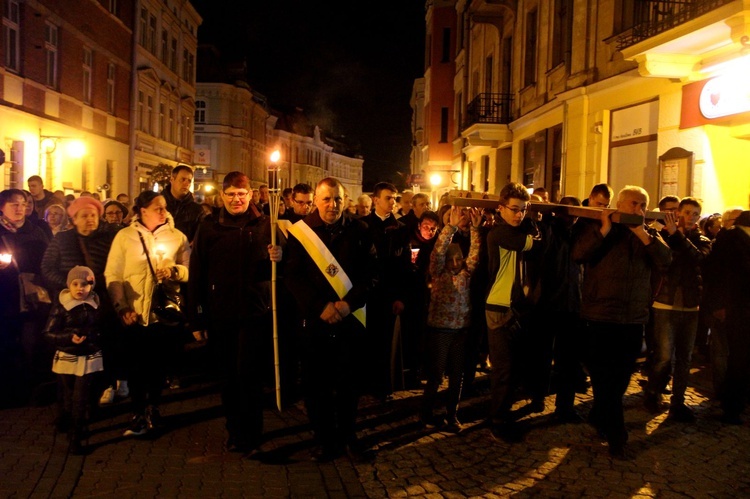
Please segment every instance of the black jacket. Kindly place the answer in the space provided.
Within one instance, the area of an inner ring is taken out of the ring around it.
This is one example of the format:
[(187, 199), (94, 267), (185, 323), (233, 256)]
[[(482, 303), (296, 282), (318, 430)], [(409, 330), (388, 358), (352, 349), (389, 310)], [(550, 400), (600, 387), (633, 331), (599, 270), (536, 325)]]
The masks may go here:
[(405, 301), (406, 278), (411, 268), (411, 253), (409, 245), (409, 235), (407, 227), (392, 215), (383, 220), (374, 212), (360, 220), (367, 224), (371, 239), (376, 249), (377, 257), (378, 281), (372, 293), (390, 304), (396, 300)]
[[(98, 297), (93, 293), (86, 302), (80, 302), (68, 310), (66, 306), (58, 302), (53, 307), (43, 333), (46, 340), (56, 349), (77, 356), (93, 354), (101, 349), (101, 337), (102, 323), (100, 309), (91, 305), (90, 300), (98, 305)], [(86, 336), (84, 343), (76, 344), (72, 342), (73, 335)], [(63, 293), (59, 300), (70, 306), (72, 299), (69, 294), (67, 301)]]
[(662, 238), (666, 241), (672, 251), (672, 262), (666, 272), (660, 275), (655, 293), (654, 301), (667, 305), (675, 305), (675, 297), (678, 289), (681, 289), (683, 307), (691, 308), (699, 306), (703, 287), (701, 271), (702, 262), (711, 251), (711, 241), (700, 234), (697, 229), (684, 234), (678, 230), (670, 236), (667, 230), (663, 229), (661, 233)]
[(270, 242), (270, 221), (268, 217), (257, 217), (250, 209), (238, 216), (230, 215), (223, 207), (216, 216), (207, 217), (199, 226), (194, 239), (190, 262), (190, 276), (187, 296), (188, 314), (193, 330), (218, 329), (220, 324), (251, 320), (270, 311), (271, 301), (270, 290), (271, 268), (267, 247)]
[[(22, 227), (14, 233), (0, 226), (0, 254), (9, 253), (13, 255), (13, 263), (0, 271), (0, 318), (16, 316), (20, 311), (19, 272), (40, 274), (42, 258), (48, 243), (46, 236), (42, 230), (27, 219)], [(1, 331), (4, 324), (0, 324)]]
[[(304, 218), (305, 223), (317, 234), (347, 274), (352, 283), (352, 289), (343, 297), (352, 312), (364, 306), (372, 289), (375, 273), (375, 251), (368, 232), (367, 226), (359, 220), (343, 216), (334, 224), (325, 224), (316, 211)], [(301, 244), (294, 236), (290, 234), (285, 259), (285, 281), (290, 291), (294, 296), (302, 319), (309, 325), (327, 326), (318, 318), (328, 303), (341, 300)], [(342, 326), (359, 327), (357, 320), (351, 314), (342, 321)]]
[(184, 198), (180, 199), (175, 198), (171, 192), (171, 184), (167, 184), (161, 193), (165, 198), (167, 205), (167, 210), (173, 216), (175, 227), (186, 235), (189, 242), (192, 242), (198, 227), (204, 216), (203, 208), (195, 201), (192, 193), (188, 192)]
[[(67, 287), (66, 281), (68, 272), (77, 265), (89, 266), (94, 273), (97, 283), (95, 289), (99, 296), (107, 297), (106, 286), (104, 271), (111, 246), (117, 230), (108, 224), (100, 222), (99, 228), (87, 236), (80, 235), (75, 228), (57, 233), (45, 251), (41, 266), (42, 274), (51, 296), (56, 298), (62, 290)], [(83, 249), (88, 253), (88, 259)]]
[(584, 264), (582, 292), (581, 317), (586, 320), (624, 324), (644, 324), (648, 322), (652, 295), (651, 282), (652, 271), (661, 272), (665, 271), (671, 262), (671, 253), (668, 246), (654, 229), (647, 229), (652, 239), (650, 245), (645, 245), (624, 225), (615, 223), (606, 237), (602, 236), (600, 222), (585, 223), (583, 229), (573, 242), (572, 257), (576, 263)]

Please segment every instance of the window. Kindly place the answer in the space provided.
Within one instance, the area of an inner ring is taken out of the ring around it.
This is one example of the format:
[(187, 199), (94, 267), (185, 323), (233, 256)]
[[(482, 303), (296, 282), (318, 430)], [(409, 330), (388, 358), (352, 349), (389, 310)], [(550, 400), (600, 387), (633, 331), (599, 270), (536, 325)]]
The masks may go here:
[(443, 28), (442, 51), (442, 55), (441, 62), (445, 63), (450, 62), (450, 57), (451, 55), (450, 50), (451, 32), (451, 28)]
[(116, 72), (114, 63), (109, 63), (107, 67), (107, 111), (111, 114), (115, 114), (115, 78)]
[(157, 136), (162, 139), (166, 139), (166, 115), (165, 111), (166, 107), (164, 103), (159, 103), (159, 110), (158, 125)]
[(153, 105), (153, 96), (148, 95), (146, 101), (146, 114), (145, 116), (146, 120), (144, 126), (144, 131), (150, 134), (152, 133), (152, 127)]
[(188, 64), (188, 51), (187, 49), (183, 49), (182, 71), (182, 79), (186, 81), (188, 80), (187, 72)]
[(19, 59), (19, 43), (20, 25), (19, 2), (16, 0), (4, 0), (3, 24), (5, 45), (5, 67), (16, 72), (20, 70)]
[(91, 49), (87, 48), (83, 48), (82, 73), (82, 82), (83, 86), (82, 99), (84, 103), (91, 104), (91, 96), (92, 64), (93, 58)]
[(138, 111), (137, 128), (140, 130), (144, 130), (145, 125), (144, 104), (145, 97), (143, 92), (139, 90), (138, 95)]
[(486, 58), (485, 63), (485, 75), (484, 92), (489, 93), (493, 93), (493, 56), (491, 55)]
[(157, 55), (156, 42), (157, 44), (156, 33), (157, 33), (156, 28), (156, 16), (151, 15), (149, 20), (148, 37), (149, 44), (148, 47), (149, 50), (152, 54)]
[(564, 62), (568, 61), (571, 49), (572, 35), (572, 21), (571, 17), (572, 11), (572, 0), (555, 0), (555, 15), (553, 19), (552, 49), (551, 58), (551, 69)]
[(177, 72), (177, 54), (178, 48), (177, 39), (174, 37), (172, 37), (171, 40), (169, 60), (170, 61), (169, 66), (172, 72)]
[(148, 12), (146, 8), (141, 8), (139, 23), (140, 30), (140, 34), (139, 41), (140, 45), (147, 49), (148, 46), (147, 40), (148, 32)]
[(195, 124), (206, 124), (206, 102), (201, 100), (197, 100), (195, 104), (196, 104), (195, 117)]
[(175, 120), (175, 109), (170, 107), (169, 112), (169, 120), (167, 128), (167, 134), (168, 132), (167, 140), (170, 142), (174, 142), (175, 136), (174, 132)]
[(53, 88), (57, 88), (57, 68), (58, 46), (58, 27), (50, 23), (45, 23), (45, 44), (44, 49), (46, 64), (46, 85)]
[(195, 69), (194, 71), (195, 62), (195, 58), (194, 54), (190, 53), (189, 55), (188, 62), (188, 77), (187, 81), (191, 84), (194, 84), (194, 77)]
[(524, 70), (524, 86), (533, 85), (536, 81), (536, 74), (537, 70), (536, 65), (537, 39), (537, 12), (535, 9), (530, 11), (526, 14), (525, 37)]
[(165, 65), (169, 66), (169, 34), (167, 30), (163, 28), (161, 38), (161, 60)]
[(441, 119), (440, 138), (440, 142), (443, 143), (448, 141), (448, 118), (449, 108), (445, 107), (441, 107)]

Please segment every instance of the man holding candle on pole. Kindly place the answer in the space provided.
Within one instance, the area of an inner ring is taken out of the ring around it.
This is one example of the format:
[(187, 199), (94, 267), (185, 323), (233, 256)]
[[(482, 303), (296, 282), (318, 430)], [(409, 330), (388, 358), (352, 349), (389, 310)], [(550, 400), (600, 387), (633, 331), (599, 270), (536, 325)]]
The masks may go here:
[(238, 170), (224, 176), (221, 194), (224, 204), (223, 208), (200, 224), (194, 240), (190, 263), (191, 274), (188, 297), (188, 313), (194, 337), (198, 340), (207, 339), (220, 371), (222, 380), (222, 399), (228, 434), (227, 449), (234, 452), (256, 453), (262, 442), (263, 414), (262, 391), (265, 374), (264, 368), (270, 366), (271, 351), (269, 342), (271, 323), (271, 261), (281, 261), (281, 246), (271, 246), (271, 232), (270, 219), (250, 209), (252, 191), (249, 178)]

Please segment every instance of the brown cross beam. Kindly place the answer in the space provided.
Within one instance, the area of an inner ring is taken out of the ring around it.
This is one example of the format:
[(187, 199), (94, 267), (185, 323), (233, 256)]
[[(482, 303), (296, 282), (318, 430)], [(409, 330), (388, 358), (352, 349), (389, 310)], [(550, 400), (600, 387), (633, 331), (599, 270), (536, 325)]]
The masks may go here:
[[(529, 212), (542, 213), (553, 213), (559, 215), (566, 215), (600, 220), (603, 208), (565, 205), (560, 204), (537, 202), (529, 202)], [(449, 193), (448, 204), (461, 207), (474, 207), (486, 209), (497, 209), (499, 205), (499, 197), (497, 196), (465, 191), (454, 190)], [(618, 212), (614, 212), (611, 216), (612, 222), (628, 225), (644, 225), (644, 217), (637, 215)], [(645, 215), (645, 220), (664, 220), (664, 212), (648, 211)]]

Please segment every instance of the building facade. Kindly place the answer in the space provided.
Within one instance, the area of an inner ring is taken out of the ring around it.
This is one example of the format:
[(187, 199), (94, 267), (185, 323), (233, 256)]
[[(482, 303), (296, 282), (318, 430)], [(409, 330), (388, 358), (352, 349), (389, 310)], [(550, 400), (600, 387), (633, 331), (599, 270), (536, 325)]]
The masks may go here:
[(254, 187), (267, 182), (268, 153), (269, 149), (268, 140), (272, 133), (276, 118), (269, 113), (265, 97), (254, 92), (246, 83), (239, 81), (234, 84), (220, 83), (198, 82), (196, 92), (195, 135), (195, 165), (206, 170), (199, 175), (201, 183), (220, 182), (229, 171), (241, 171), (250, 177)]
[[(452, 169), (461, 171), (453, 183), (456, 187), (496, 193), (509, 180), (522, 182), (529, 187), (546, 187), (555, 201), (565, 194), (585, 198), (593, 184), (607, 181), (616, 191), (629, 183), (644, 186), (652, 196), (652, 208), (662, 195), (694, 196), (704, 200), (704, 213), (719, 211), (731, 205), (747, 206), (750, 189), (750, 172), (738, 166), (750, 152), (750, 101), (740, 82), (750, 81), (750, 7), (743, 0), (670, 1), (600, 0), (460, 0), (453, 2), (456, 15), (455, 76), (452, 83), (455, 100)], [(426, 2), (428, 10), (438, 2)], [(426, 121), (435, 119), (425, 113)]]
[(192, 164), (194, 156), (193, 143), (196, 83), (197, 31), (203, 20), (188, 0), (137, 0), (135, 7), (134, 41), (135, 45), (134, 56), (133, 105), (131, 109), (131, 163), (134, 167), (130, 189), (133, 194), (152, 187), (152, 174), (159, 170), (173, 167), (180, 163)]
[(1, 188), (27, 188), (26, 181), (32, 174), (41, 176), (47, 189), (71, 193), (85, 190), (100, 193), (102, 199), (128, 190), (129, 138), (134, 2), (130, 0), (3, 0), (3, 42), (0, 46), (0, 156), (3, 160)]

